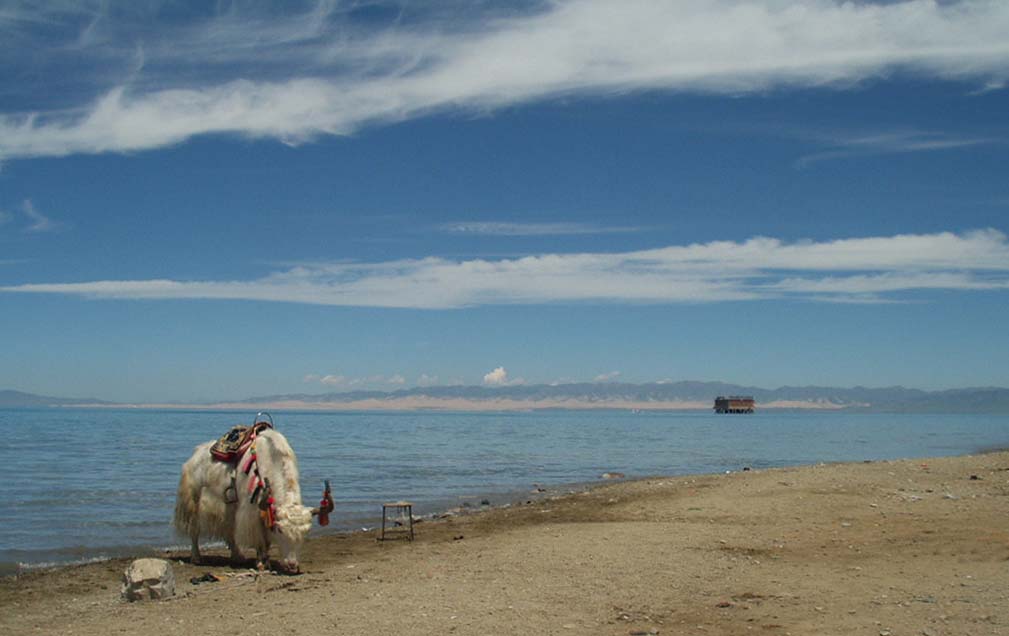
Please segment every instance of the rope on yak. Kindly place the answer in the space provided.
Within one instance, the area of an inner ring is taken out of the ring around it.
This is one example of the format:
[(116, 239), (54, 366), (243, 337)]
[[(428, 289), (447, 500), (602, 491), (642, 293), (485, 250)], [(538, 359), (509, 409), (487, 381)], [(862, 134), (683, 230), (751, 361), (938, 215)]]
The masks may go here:
[(276, 524), (276, 516), (275, 503), (267, 480), (260, 475), (257, 459), (255, 437), (242, 463), (241, 469), (245, 475), (250, 476), (248, 481), (247, 492), (251, 494), (249, 504), (255, 504), (259, 500), (260, 514), (266, 528), (270, 530), (275, 530)]

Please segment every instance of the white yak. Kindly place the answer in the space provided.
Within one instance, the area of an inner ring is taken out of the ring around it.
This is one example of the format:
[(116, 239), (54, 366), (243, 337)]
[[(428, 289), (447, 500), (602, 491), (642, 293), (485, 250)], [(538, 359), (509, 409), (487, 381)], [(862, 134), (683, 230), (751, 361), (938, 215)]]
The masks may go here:
[(268, 482), (274, 502), (275, 524), (271, 531), (261, 516), (259, 504), (251, 501), (249, 482), (256, 479), (255, 470), (247, 474), (241, 469), (249, 458), (250, 448), (239, 458), (237, 465), (213, 459), (210, 452), (213, 440), (197, 446), (192, 456), (183, 466), (178, 489), (174, 520), (177, 531), (192, 540), (192, 563), (200, 562), (199, 538), (218, 538), (226, 541), (234, 562), (242, 560), (241, 548), (255, 548), (259, 567), (268, 567), (270, 543), (276, 539), (284, 569), (293, 572), (298, 572), (298, 551), (311, 526), (312, 510), (302, 505), (296, 456), (284, 436), (275, 430), (268, 429), (259, 433), (255, 441), (255, 460), (260, 476)]

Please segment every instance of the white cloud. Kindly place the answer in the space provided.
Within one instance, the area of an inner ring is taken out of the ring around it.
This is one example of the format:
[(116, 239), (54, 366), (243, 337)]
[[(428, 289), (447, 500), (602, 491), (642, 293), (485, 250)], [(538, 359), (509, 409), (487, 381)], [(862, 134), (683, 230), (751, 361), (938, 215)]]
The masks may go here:
[(607, 227), (589, 223), (556, 222), (552, 223), (475, 222), (456, 222), (441, 226), (442, 231), (459, 234), (498, 236), (542, 236), (603, 234), (635, 232), (640, 228), (628, 227)]
[(516, 384), (514, 380), (509, 380), (508, 373), (504, 366), (499, 366), (483, 377), (483, 384), (489, 387), (507, 387)]
[(60, 224), (53, 221), (48, 217), (37, 210), (31, 200), (26, 199), (22, 205), (22, 211), (29, 222), (29, 224), (24, 231), (34, 233), (38, 233), (54, 231), (60, 228)]
[(795, 162), (796, 167), (803, 168), (815, 163), (831, 159), (889, 154), (925, 152), (964, 148), (1001, 143), (1005, 143), (1004, 139), (996, 137), (982, 137), (956, 136), (944, 133), (907, 130), (871, 133), (870, 134), (822, 136), (819, 140), (830, 149), (801, 157)]
[(492, 371), (484, 375), (483, 382), (484, 384), (492, 386), (503, 386), (508, 384), (508, 375), (506, 370), (502, 367), (497, 367)]
[(621, 371), (610, 371), (612, 372), (600, 374), (596, 376), (593, 381), (597, 383), (601, 383), (610, 382), (615, 380), (621, 375)]
[[(155, 24), (144, 10), (72, 14), (73, 7), (62, 7), (59, 20), (81, 27), (68, 41), (34, 41), (33, 23), (54, 20), (43, 9), (21, 8), (0, 17), (0, 53), (20, 65), (51, 64), (48, 55), (79, 62), (92, 89), (91, 103), (0, 116), (0, 158), (136, 151), (179, 143), (197, 135), (225, 133), (300, 143), (321, 135), (344, 135), (363, 127), (455, 110), (475, 112), (559, 96), (657, 90), (736, 94), (786, 87), (844, 86), (897, 71), (933, 78), (975, 80), (982, 87), (1003, 87), (1009, 75), (1009, 4), (1000, 0), (849, 2), (830, 0), (567, 0), (542, 4), (523, 14), (502, 16), (505, 10), (492, 6), (488, 17), (476, 6), (452, 18), (398, 20), (380, 29), (351, 20), (344, 5), (323, 3), (299, 15), (283, 17), (234, 9), (205, 20), (181, 25)], [(23, 101), (60, 91), (35, 86)], [(119, 79), (95, 70), (120, 65)]]
[(76, 283), (37, 283), (0, 287), (0, 292), (56, 293), (108, 299), (213, 299), (303, 303), (320, 305), (444, 309), (486, 305), (592, 302), (597, 303), (686, 303), (795, 298), (829, 301), (879, 302), (898, 292), (939, 289), (960, 290), (1001, 290), (1009, 284), (1009, 239), (998, 230), (988, 229), (957, 234), (949, 232), (788, 243), (776, 238), (757, 237), (741, 242), (723, 241), (618, 253), (545, 254), (512, 259), (454, 261), (436, 257), (375, 263), (347, 263), (302, 265), (249, 281), (110, 280)]
[(439, 377), (435, 375), (422, 374), (417, 378), (416, 385), (421, 387), (434, 386), (439, 384)]
[(340, 374), (328, 374), (324, 375), (308, 374), (303, 377), (304, 382), (313, 384), (318, 383), (331, 388), (357, 389), (399, 387), (405, 385), (406, 381), (402, 375), (394, 374), (387, 376), (380, 374), (362, 377), (353, 377)]
[(504, 368), (499, 366), (490, 372), (484, 375), (483, 380), (483, 384), (489, 386), (513, 386), (525, 384), (525, 380), (521, 378), (510, 378), (508, 373)]
[(401, 374), (395, 374), (385, 379), (388, 384), (401, 386), (405, 384), (406, 380)]
[(342, 375), (328, 374), (319, 378), (319, 383), (329, 386), (341, 386), (347, 383), (347, 378)]

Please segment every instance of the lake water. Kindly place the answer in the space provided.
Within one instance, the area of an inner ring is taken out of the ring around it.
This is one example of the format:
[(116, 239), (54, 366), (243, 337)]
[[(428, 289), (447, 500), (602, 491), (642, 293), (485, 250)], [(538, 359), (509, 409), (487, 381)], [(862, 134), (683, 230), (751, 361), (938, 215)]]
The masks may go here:
[[(620, 471), (629, 477), (699, 473), (835, 461), (857, 461), (962, 454), (1009, 445), (1009, 416), (864, 414), (825, 412), (759, 412), (753, 415), (718, 415), (706, 412), (555, 411), (527, 413), (272, 413), (276, 424), (298, 454), (305, 505), (317, 505), (325, 478), (331, 479), (337, 506), (328, 532), (373, 525), (384, 501), (410, 499), (419, 515), (489, 498), (494, 505), (512, 500), (539, 484), (548, 488), (596, 482), (604, 471)], [(250, 424), (255, 413), (66, 409), (0, 410), (0, 426), (5, 438), (0, 450), (0, 486), (7, 502), (0, 530), (0, 573), (10, 574), (19, 566), (69, 562), (131, 554), (146, 554), (185, 544), (170, 527), (179, 469), (197, 444), (218, 437), (234, 424)]]

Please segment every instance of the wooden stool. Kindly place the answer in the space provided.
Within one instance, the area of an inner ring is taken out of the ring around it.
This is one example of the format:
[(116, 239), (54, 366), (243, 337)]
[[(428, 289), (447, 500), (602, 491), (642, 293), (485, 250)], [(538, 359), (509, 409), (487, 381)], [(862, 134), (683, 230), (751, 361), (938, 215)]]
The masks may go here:
[[(412, 513), (412, 502), (399, 501), (397, 502), (387, 503), (383, 503), (382, 526), (380, 540), (384, 541), (386, 539), (387, 519), (391, 510), (392, 516), (389, 518), (393, 521), (406, 515), (406, 524), (397, 522), (403, 528), (395, 530), (395, 532), (403, 532), (408, 540), (413, 541), (414, 535)], [(394, 532), (391, 528), (389, 532)]]

